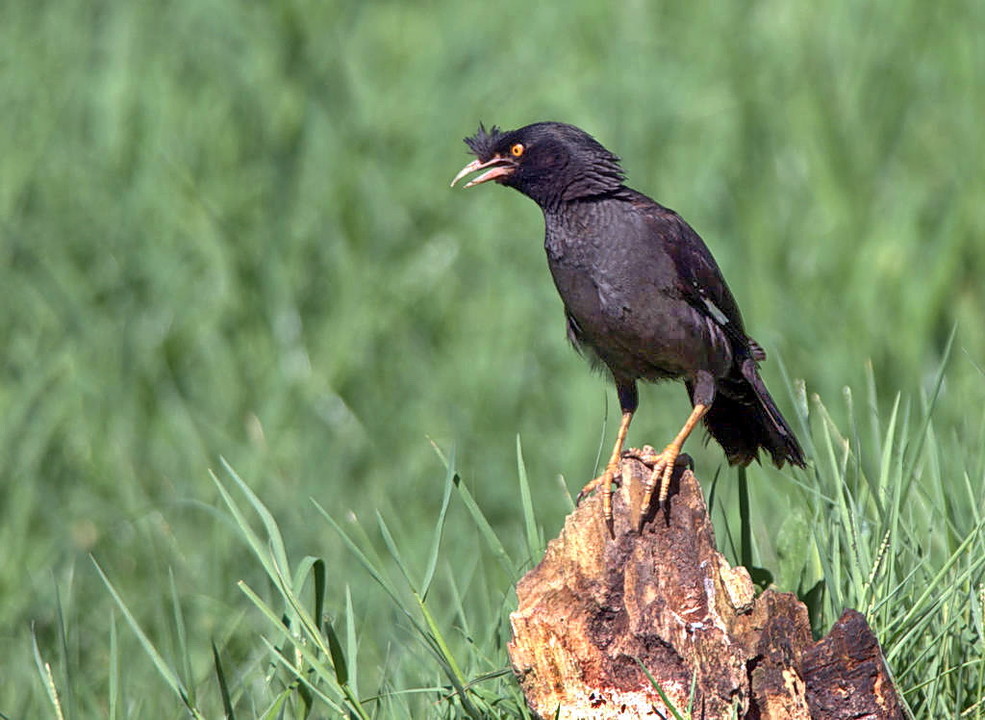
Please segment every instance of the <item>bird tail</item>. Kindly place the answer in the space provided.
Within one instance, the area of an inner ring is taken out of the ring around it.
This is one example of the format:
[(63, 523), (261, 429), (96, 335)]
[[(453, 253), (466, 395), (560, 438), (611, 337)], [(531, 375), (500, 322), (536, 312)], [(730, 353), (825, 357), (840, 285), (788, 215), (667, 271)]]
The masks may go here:
[(759, 375), (755, 362), (751, 358), (743, 361), (741, 377), (733, 377), (721, 382), (711, 407), (703, 419), (710, 434), (723, 448), (730, 464), (747, 465), (757, 458), (760, 447), (770, 454), (773, 462), (779, 468), (787, 462), (801, 467), (805, 467), (804, 453), (792, 430), (780, 412)]

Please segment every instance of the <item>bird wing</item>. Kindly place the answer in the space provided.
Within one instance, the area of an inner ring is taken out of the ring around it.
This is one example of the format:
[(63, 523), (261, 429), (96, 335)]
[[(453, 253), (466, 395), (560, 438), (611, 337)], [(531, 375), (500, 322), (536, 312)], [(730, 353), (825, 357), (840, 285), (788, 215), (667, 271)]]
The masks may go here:
[(751, 338), (746, 335), (740, 310), (714, 258), (702, 239), (677, 213), (640, 194), (634, 203), (647, 217), (667, 254), (677, 270), (678, 290), (683, 299), (705, 317), (710, 318), (735, 345), (746, 349), (756, 363), (766, 359), (765, 351)]

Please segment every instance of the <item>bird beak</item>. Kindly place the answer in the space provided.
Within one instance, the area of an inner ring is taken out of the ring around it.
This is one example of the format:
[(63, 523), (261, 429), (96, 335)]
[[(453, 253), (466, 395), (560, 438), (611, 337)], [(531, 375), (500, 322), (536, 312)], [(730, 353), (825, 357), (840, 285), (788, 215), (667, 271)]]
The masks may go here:
[(474, 160), (464, 167), (455, 177), (451, 183), (452, 187), (465, 176), (478, 171), (488, 169), (488, 171), (470, 181), (463, 187), (468, 188), (476, 185), (508, 176), (512, 174), (516, 168), (516, 164), (514, 160), (497, 155), (484, 162), (478, 159)]

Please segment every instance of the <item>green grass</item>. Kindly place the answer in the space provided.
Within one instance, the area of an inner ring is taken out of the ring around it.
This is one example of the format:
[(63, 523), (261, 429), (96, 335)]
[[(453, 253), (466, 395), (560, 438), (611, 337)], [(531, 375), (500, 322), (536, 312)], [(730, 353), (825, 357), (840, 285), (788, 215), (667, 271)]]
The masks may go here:
[[(765, 378), (812, 450), (809, 473), (749, 468), (750, 517), (738, 517), (738, 484), (715, 446), (690, 445), (701, 479), (716, 481), (714, 510), (720, 541), (735, 560), (748, 550), (781, 588), (809, 594), (818, 631), (849, 604), (865, 611), (917, 717), (984, 715), (982, 519), (985, 470), (985, 283), (985, 147), (982, 142), (985, 6), (966, 0), (937, 6), (915, 0), (825, 3), (564, 5), (362, 2), (32, 3), (14, 0), (0, 9), (0, 102), (0, 474), (0, 713), (8, 717), (216, 717), (231, 707), (237, 716), (331, 717), (335, 707), (376, 717), (525, 716), (504, 660), (512, 584), (559, 528), (574, 490), (589, 478), (613, 432), (613, 395), (565, 345), (560, 307), (544, 264), (539, 213), (531, 202), (500, 188), (452, 192), (446, 185), (467, 159), (460, 139), (481, 120), (509, 127), (545, 118), (576, 122), (622, 155), (633, 184), (683, 213), (713, 247), (755, 337), (770, 351)], [(677, 428), (687, 403), (680, 387), (646, 388), (630, 440), (658, 444)]]

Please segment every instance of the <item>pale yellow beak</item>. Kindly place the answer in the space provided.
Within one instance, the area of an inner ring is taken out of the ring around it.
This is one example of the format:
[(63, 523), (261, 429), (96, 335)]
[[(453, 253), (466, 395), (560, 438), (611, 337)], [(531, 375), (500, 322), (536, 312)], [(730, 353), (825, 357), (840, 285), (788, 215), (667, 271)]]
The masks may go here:
[(464, 187), (469, 188), (476, 185), (507, 176), (513, 173), (516, 167), (516, 162), (512, 159), (497, 155), (489, 160), (483, 162), (478, 159), (474, 160), (467, 165), (456, 175), (451, 183), (452, 187), (460, 180), (471, 173), (489, 168), (486, 172), (468, 182)]

